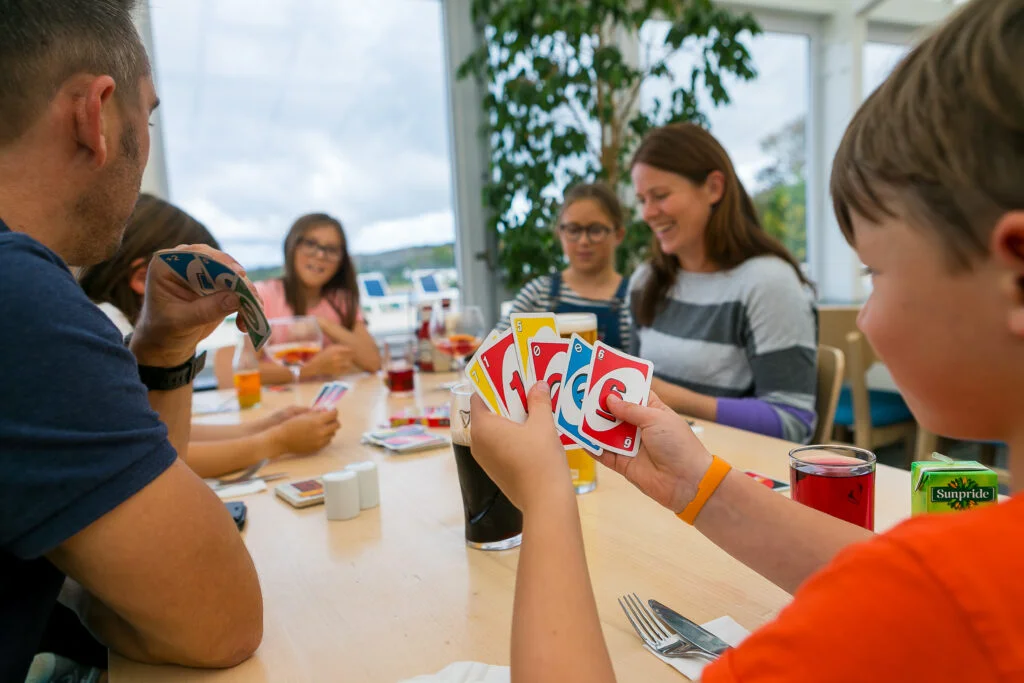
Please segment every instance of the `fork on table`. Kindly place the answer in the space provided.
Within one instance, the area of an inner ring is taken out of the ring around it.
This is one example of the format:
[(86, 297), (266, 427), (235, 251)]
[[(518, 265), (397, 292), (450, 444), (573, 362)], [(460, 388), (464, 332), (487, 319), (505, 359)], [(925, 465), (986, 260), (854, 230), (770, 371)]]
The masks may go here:
[(703, 657), (713, 660), (719, 656), (708, 653), (686, 640), (670, 629), (633, 593), (620, 597), (618, 601), (634, 629), (644, 644), (662, 656), (671, 658), (694, 657)]

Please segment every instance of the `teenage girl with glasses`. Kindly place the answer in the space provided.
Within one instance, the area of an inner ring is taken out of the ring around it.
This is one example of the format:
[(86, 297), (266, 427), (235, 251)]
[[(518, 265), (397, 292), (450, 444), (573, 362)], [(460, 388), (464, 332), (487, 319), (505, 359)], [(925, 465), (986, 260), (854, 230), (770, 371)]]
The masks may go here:
[[(380, 369), (381, 361), (376, 342), (370, 334), (361, 313), (356, 270), (347, 248), (345, 235), (340, 221), (326, 214), (316, 213), (300, 217), (291, 228), (284, 242), (285, 259), (283, 277), (254, 283), (264, 303), (267, 318), (308, 315), (317, 317), (324, 336), (324, 349), (302, 368), (302, 378), (332, 377), (356, 370), (375, 372)], [(289, 383), (292, 375), (286, 368), (265, 361), (261, 366), (261, 375), (264, 383)]]
[[(541, 276), (526, 284), (517, 295), (511, 309), (512, 313), (551, 311), (557, 313), (593, 312), (597, 317), (599, 338), (609, 345), (622, 349), (629, 348), (631, 321), (630, 308), (627, 301), (628, 281), (615, 270), (615, 254), (625, 235), (623, 209), (613, 190), (603, 183), (575, 185), (567, 191), (555, 229), (569, 265), (563, 271)], [(508, 329), (509, 320), (499, 323), (499, 329)]]

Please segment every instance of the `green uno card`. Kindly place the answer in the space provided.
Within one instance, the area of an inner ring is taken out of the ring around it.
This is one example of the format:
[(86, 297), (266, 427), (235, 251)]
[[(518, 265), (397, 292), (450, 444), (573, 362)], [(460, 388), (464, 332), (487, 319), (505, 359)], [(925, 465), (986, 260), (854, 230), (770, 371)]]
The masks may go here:
[(240, 314), (246, 324), (247, 332), (256, 350), (259, 351), (269, 338), (270, 334), (270, 326), (257, 297), (250, 290), (244, 278), (238, 277), (232, 289), (238, 296), (240, 301)]

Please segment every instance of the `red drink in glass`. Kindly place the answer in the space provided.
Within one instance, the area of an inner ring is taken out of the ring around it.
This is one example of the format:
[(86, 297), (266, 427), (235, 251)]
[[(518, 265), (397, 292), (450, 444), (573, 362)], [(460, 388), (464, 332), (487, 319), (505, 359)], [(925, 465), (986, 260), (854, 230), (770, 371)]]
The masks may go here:
[(792, 499), (813, 508), (870, 530), (874, 529), (875, 460), (873, 453), (859, 449), (831, 446), (814, 446), (790, 452)]
[(412, 393), (415, 387), (414, 382), (414, 368), (410, 365), (406, 363), (395, 363), (387, 368), (387, 383), (389, 390), (393, 393)]

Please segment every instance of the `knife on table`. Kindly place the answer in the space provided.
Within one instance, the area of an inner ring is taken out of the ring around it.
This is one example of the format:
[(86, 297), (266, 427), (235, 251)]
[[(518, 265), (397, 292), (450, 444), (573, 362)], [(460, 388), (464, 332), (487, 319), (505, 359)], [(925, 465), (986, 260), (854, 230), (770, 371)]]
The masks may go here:
[(682, 616), (673, 610), (655, 600), (651, 599), (648, 603), (658, 617), (677, 633), (680, 637), (689, 642), (699, 649), (709, 654), (717, 657), (731, 646), (699, 625)]

